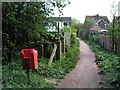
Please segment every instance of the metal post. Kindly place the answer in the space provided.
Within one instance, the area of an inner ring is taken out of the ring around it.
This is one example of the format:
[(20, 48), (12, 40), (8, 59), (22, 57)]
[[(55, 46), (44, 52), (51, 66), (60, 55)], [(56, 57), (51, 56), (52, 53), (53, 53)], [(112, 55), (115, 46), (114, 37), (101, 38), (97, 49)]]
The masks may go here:
[(28, 65), (29, 58), (26, 58), (24, 59), (25, 63), (26, 72), (27, 74), (28, 84), (30, 84), (29, 73), (29, 63)]
[(44, 57), (44, 48), (43, 44), (41, 44), (42, 50), (42, 55), (41, 55), (43, 59)]
[(64, 55), (65, 53), (65, 47), (66, 43), (65, 38), (65, 31), (64, 33), (64, 41), (63, 45), (64, 49)]
[(60, 40), (60, 32), (59, 29), (60, 31), (59, 26), (59, 19), (58, 21), (58, 40)]
[(61, 59), (61, 47), (60, 34), (60, 28), (59, 27), (60, 17), (59, 15), (58, 22), (58, 38), (57, 47), (58, 45), (57, 52), (57, 59)]

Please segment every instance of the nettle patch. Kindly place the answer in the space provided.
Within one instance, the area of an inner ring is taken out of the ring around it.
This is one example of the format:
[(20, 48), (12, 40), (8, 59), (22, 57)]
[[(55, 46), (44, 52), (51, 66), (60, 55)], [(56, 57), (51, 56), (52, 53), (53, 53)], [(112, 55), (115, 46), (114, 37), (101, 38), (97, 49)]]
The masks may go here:
[(28, 81), (27, 76), (25, 72), (22, 68), (21, 65), (21, 60), (19, 59), (17, 59), (13, 61), (7, 65), (2, 66), (2, 82), (3, 88), (34, 88), (32, 87), (37, 88), (44, 88), (48, 87), (49, 88), (53, 88), (54, 86), (55, 85), (45, 82), (44, 78), (42, 78), (42, 76), (37, 74), (36, 72), (30, 72), (30, 76), (29, 74), (30, 80), (32, 82), (28, 83)]
[(32, 82), (28, 83), (27, 76), (25, 72), (22, 68), (21, 63), (21, 59), (19, 58), (12, 60), (13, 61), (5, 65), (3, 65), (2, 70), (2, 80), (3, 88), (54, 88), (55, 86), (55, 84), (46, 82), (45, 78), (58, 79), (62, 79), (65, 75), (66, 74), (72, 70), (72, 68), (74, 68), (78, 59), (79, 50), (78, 46), (79, 44), (77, 40), (75, 40), (75, 42), (71, 48), (70, 46), (70, 51), (69, 49), (67, 53), (66, 51), (66, 54), (62, 56), (61, 61), (59, 60), (55, 60), (50, 67), (49, 65), (48, 67), (48, 59), (38, 59), (38, 70), (35, 72), (30, 71), (30, 81)]
[(78, 58), (79, 50), (78, 46), (79, 44), (77, 40), (76, 40), (74, 44), (73, 43), (73, 47), (70, 47), (70, 51), (69, 49), (67, 53), (66, 51), (66, 54), (62, 56), (61, 61), (60, 60), (56, 61), (53, 62), (51, 66), (48, 66), (47, 64), (48, 60), (44, 61), (46, 60), (40, 60), (38, 71), (39, 76), (40, 75), (43, 75), (45, 77), (49, 77), (57, 79), (59, 79), (63, 78), (66, 73), (70, 72), (72, 68), (74, 68), (77, 62)]
[(105, 50), (99, 45), (97, 45), (91, 42), (87, 42), (91, 47), (94, 52), (95, 52), (96, 60), (97, 65), (100, 67), (101, 71), (100, 70), (99, 74), (104, 75), (108, 73), (111, 73), (112, 75), (113, 76), (109, 77), (108, 83), (114, 86), (114, 87), (118, 87), (116, 88), (120, 87), (120, 57), (119, 57), (113, 53), (111, 52), (109, 52)]

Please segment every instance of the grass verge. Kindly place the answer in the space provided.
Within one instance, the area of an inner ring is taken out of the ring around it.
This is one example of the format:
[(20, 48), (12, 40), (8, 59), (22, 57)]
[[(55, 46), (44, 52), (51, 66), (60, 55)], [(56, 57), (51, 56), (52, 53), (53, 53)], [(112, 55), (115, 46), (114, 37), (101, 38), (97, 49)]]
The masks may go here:
[(67, 73), (71, 71), (75, 66), (78, 58), (79, 50), (78, 45), (79, 47), (79, 43), (77, 39), (76, 38), (74, 44), (70, 48), (64, 56), (62, 56), (62, 58), (61, 63), (59, 59), (59, 61), (55, 61), (51, 66), (48, 66), (48, 60), (46, 59), (39, 59), (38, 68), (37, 72), (34, 72), (30, 71), (30, 81), (32, 82), (28, 83), (27, 76), (25, 72), (22, 68), (21, 66), (21, 62), (20, 58), (16, 59), (13, 60), (13, 61), (6, 65), (2, 66), (2, 85), (3, 89), (6, 88), (54, 88), (55, 86), (55, 85), (51, 83), (47, 83), (45, 79), (46, 78), (50, 78), (59, 79), (63, 78), (66, 74)]
[(87, 41), (87, 42), (90, 46), (93, 51), (94, 53), (95, 51), (96, 61), (97, 64), (101, 70), (99, 73), (99, 74), (104, 76), (107, 81), (107, 83), (111, 86), (115, 87), (116, 88), (120, 88), (120, 57), (119, 57), (113, 53), (106, 50), (101, 47), (101, 46), (90, 41)]

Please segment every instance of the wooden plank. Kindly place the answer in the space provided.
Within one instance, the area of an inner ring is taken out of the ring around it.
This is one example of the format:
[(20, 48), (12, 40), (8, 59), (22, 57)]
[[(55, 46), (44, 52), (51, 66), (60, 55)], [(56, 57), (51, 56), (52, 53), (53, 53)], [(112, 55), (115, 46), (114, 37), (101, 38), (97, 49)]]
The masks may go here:
[(48, 65), (49, 66), (52, 64), (53, 60), (54, 57), (57, 49), (57, 45), (55, 44), (54, 43), (54, 48), (52, 52), (51, 56), (49, 60)]

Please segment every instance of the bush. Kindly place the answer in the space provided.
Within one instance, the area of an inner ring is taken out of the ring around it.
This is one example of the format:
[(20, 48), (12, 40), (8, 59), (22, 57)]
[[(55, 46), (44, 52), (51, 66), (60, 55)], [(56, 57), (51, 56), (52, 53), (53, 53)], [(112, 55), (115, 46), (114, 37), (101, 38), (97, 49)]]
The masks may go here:
[(48, 59), (38, 59), (38, 68), (37, 72), (30, 72), (30, 78), (31, 84), (28, 83), (27, 76), (25, 72), (21, 67), (21, 60), (19, 58), (12, 60), (13, 61), (7, 64), (2, 67), (3, 68), (2, 75), (3, 79), (2, 80), (3, 84), (3, 88), (34, 88), (32, 87), (37, 88), (53, 88), (56, 86), (53, 84), (48, 83), (43, 79), (45, 78), (49, 78), (47, 77), (51, 78), (60, 79), (64, 77), (64, 75), (72, 70), (72, 68), (74, 68), (76, 64), (78, 55), (79, 54), (79, 50), (78, 46), (79, 44), (77, 39), (75, 39), (75, 43), (74, 41), (72, 48), (71, 46), (70, 49), (64, 56), (62, 54), (62, 58), (60, 62), (60, 59), (59, 61), (55, 61), (51, 66), (48, 66)]
[(70, 51), (69, 49), (65, 56), (62, 56), (62, 59), (60, 63), (60, 61), (56, 61), (49, 67), (46, 63), (46, 62), (41, 61), (39, 64), (38, 74), (41, 75), (46, 76), (44, 77), (49, 77), (59, 79), (63, 78), (65, 74), (69, 72), (70, 70), (71, 72), (71, 69), (75, 67), (77, 61), (78, 53), (79, 55), (79, 50), (78, 46), (79, 44), (77, 40), (75, 40), (75, 42), (73, 46), (74, 47), (70, 47)]
[(47, 88), (45, 87), (49, 88), (53, 88), (55, 86), (52, 84), (44, 82), (46, 81), (42, 78), (43, 77), (39, 75), (35, 72), (31, 72), (30, 70), (30, 79), (31, 83), (29, 85), (28, 81), (27, 76), (25, 72), (21, 67), (21, 60), (19, 59), (17, 59), (13, 61), (7, 65), (4, 65), (2, 68), (2, 82), (3, 88)]

